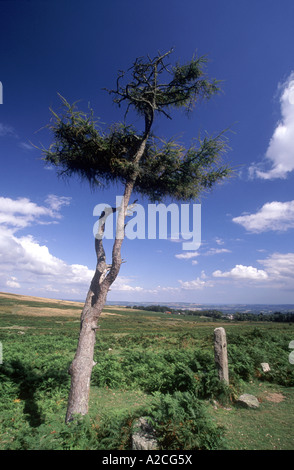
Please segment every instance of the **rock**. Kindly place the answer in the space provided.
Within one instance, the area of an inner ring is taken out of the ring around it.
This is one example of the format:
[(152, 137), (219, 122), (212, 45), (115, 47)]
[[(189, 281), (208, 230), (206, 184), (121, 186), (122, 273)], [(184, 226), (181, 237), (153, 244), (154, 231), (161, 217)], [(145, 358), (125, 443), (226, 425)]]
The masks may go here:
[(220, 327), (214, 330), (214, 350), (215, 362), (218, 369), (219, 379), (229, 383), (228, 359), (227, 356), (227, 348), (226, 333), (224, 328)]
[(259, 407), (259, 403), (256, 397), (250, 394), (243, 394), (238, 398), (237, 403), (240, 405), (249, 408), (255, 409)]
[(270, 371), (270, 367), (268, 363), (261, 363), (261, 365), (263, 372), (267, 372)]
[(147, 418), (141, 417), (134, 423), (133, 427), (134, 431), (132, 437), (132, 450), (158, 450), (158, 445), (157, 441), (155, 437), (155, 431), (152, 426), (148, 423)]

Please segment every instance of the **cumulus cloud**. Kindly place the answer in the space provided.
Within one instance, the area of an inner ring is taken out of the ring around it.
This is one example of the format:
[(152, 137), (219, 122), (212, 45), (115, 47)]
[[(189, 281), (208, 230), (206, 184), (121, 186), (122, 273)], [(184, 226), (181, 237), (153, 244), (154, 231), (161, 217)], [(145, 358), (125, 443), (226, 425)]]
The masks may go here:
[(282, 202), (275, 201), (264, 204), (260, 210), (254, 214), (247, 214), (231, 219), (236, 223), (240, 224), (248, 231), (254, 233), (260, 233), (266, 231), (284, 231), (294, 227), (294, 201)]
[(12, 228), (16, 230), (27, 227), (35, 223), (43, 224), (46, 223), (56, 223), (56, 220), (51, 219), (61, 219), (60, 210), (62, 206), (70, 204), (70, 199), (72, 198), (61, 196), (49, 195), (46, 200), (47, 206), (40, 206), (26, 198), (13, 199), (6, 197), (0, 197), (0, 225)]
[(236, 279), (260, 280), (264, 280), (268, 279), (268, 274), (263, 270), (259, 270), (256, 268), (251, 266), (237, 265), (229, 271), (225, 272), (221, 272), (220, 270), (217, 270), (213, 272), (213, 276), (216, 277)]
[[(41, 285), (43, 282), (54, 281), (57, 286), (68, 284), (79, 284), (88, 285), (93, 276), (94, 271), (85, 266), (77, 264), (70, 265), (59, 258), (51, 254), (47, 246), (41, 245), (30, 235), (21, 237), (17, 237), (9, 232), (2, 230), (0, 233), (0, 261), (3, 273), (11, 274), (12, 273), (17, 273), (19, 282), (22, 277), (23, 283), (30, 282), (36, 282), (36, 285)], [(10, 283), (10, 287), (15, 287)], [(14, 281), (17, 279), (10, 278)]]
[(293, 144), (294, 138), (294, 72), (292, 72), (286, 81), (279, 85), (281, 113), (281, 119), (277, 124), (268, 146), (265, 156), (265, 163), (268, 162), (271, 164), (271, 168), (267, 171), (261, 169), (262, 163), (252, 165), (249, 169), (249, 174), (252, 178), (255, 176), (264, 179), (286, 178), (289, 172), (294, 171), (294, 148)]
[(53, 195), (48, 195), (44, 205), (38, 205), (27, 198), (19, 198), (15, 200), (8, 198), (0, 197), (0, 248), (1, 282), (3, 288), (7, 287), (13, 289), (23, 287), (27, 289), (35, 289), (41, 292), (52, 292), (79, 296), (83, 296), (95, 272), (82, 264), (69, 264), (52, 254), (47, 246), (41, 243), (32, 235), (21, 235), (17, 233), (24, 228), (46, 223), (57, 223), (61, 217), (60, 209), (70, 203), (70, 198)]
[(270, 278), (275, 281), (283, 281), (288, 280), (293, 282), (294, 278), (294, 253), (288, 253), (284, 254), (278, 253), (273, 253), (267, 258), (259, 261), (259, 263), (263, 265), (267, 272)]
[(276, 289), (287, 290), (293, 290), (294, 286), (294, 253), (285, 253), (285, 254), (277, 252), (270, 255), (267, 258), (256, 260), (261, 265), (263, 269), (258, 269), (252, 266), (237, 265), (229, 271), (224, 272), (217, 270), (213, 272), (213, 278), (227, 279), (230, 281), (238, 282), (238, 280), (243, 281), (247, 280), (255, 282), (257, 287), (261, 285)]
[(189, 281), (185, 281), (179, 280), (180, 285), (182, 289), (187, 290), (201, 290), (207, 287), (213, 287), (214, 285), (213, 281), (209, 280), (205, 274), (202, 270), (201, 276), (196, 278), (196, 279)]
[(6, 281), (6, 286), (12, 288), (19, 288), (21, 287), (19, 283), (17, 282), (17, 278), (12, 276), (11, 277), (11, 278)]
[(204, 271), (195, 279), (185, 281), (179, 280), (179, 287), (178, 292), (189, 290), (202, 290), (206, 288), (216, 287), (221, 283), (226, 282), (230, 283), (234, 282), (234, 286), (244, 286), (244, 282), (249, 282), (252, 287), (264, 287), (285, 290), (293, 290), (294, 286), (294, 253), (274, 253), (263, 259), (257, 260), (257, 263), (262, 266), (262, 270), (256, 267), (239, 264), (227, 271), (215, 270), (211, 276), (207, 276)]
[(132, 281), (130, 278), (127, 278), (123, 276), (119, 276), (115, 281), (111, 287), (111, 291), (115, 291), (134, 292), (141, 292), (145, 290), (142, 287), (138, 286), (133, 286), (131, 285)]
[[(22, 237), (18, 237), (2, 230), (0, 233), (0, 260), (2, 273), (6, 278), (6, 286), (10, 288), (17, 288), (24, 287), (46, 292), (47, 291), (65, 294), (69, 294), (84, 295), (94, 274), (94, 270), (89, 269), (87, 266), (76, 264), (69, 264), (50, 253), (48, 247), (40, 244), (30, 235)], [(10, 276), (12, 272), (15, 276)]]
[(249, 282), (252, 287), (264, 287), (285, 290), (293, 290), (294, 286), (294, 253), (274, 253), (263, 259), (257, 260), (257, 263), (262, 266), (262, 270), (253, 266), (249, 266), (238, 264), (228, 271), (215, 270), (211, 276), (207, 276), (203, 271), (200, 276), (195, 279), (185, 281), (179, 280), (179, 287), (178, 292), (189, 290), (202, 290), (206, 288), (215, 288), (221, 283), (226, 282), (230, 283), (234, 282), (234, 286), (244, 286), (244, 282)]

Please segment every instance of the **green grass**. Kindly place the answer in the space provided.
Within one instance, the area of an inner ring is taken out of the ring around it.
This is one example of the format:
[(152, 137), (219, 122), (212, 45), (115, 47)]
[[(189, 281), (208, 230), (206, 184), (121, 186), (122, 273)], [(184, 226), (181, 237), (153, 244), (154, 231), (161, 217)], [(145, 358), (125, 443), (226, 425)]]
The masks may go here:
[(223, 407), (219, 405), (213, 407), (209, 405), (209, 411), (211, 415), (219, 425), (224, 426), (225, 432), (226, 448), (229, 450), (294, 450), (294, 444), (293, 422), (294, 410), (294, 389), (265, 383), (255, 383), (245, 387), (246, 393), (250, 393), (256, 396), (260, 400), (260, 405), (258, 409), (244, 409), (234, 405)]
[[(3, 348), (3, 363), (0, 368), (0, 449), (89, 449), (129, 449), (131, 422), (139, 415), (149, 410), (173, 423), (173, 429), (166, 423), (160, 427), (166, 434), (162, 441), (172, 446), (195, 445), (196, 424), (191, 421), (189, 407), (177, 421), (179, 403), (186, 407), (190, 397), (194, 400), (203, 424), (211, 434), (211, 440), (204, 443), (210, 448), (222, 447), (231, 450), (294, 450), (294, 433), (291, 421), (294, 414), (294, 366), (288, 363), (289, 342), (294, 339), (294, 325), (283, 323), (225, 323), (208, 321), (200, 322), (199, 317), (187, 316), (172, 317), (163, 313), (108, 307), (100, 320), (100, 329), (97, 335), (95, 358), (98, 364), (93, 370), (89, 415), (89, 420), (66, 428), (64, 423), (70, 380), (67, 370), (73, 358), (78, 340), (81, 305), (39, 299), (21, 299), (17, 296), (5, 297), (0, 297), (0, 338)], [(230, 374), (230, 388), (222, 389), (216, 376), (213, 353), (213, 331), (216, 326), (224, 326), (227, 332)], [(252, 393), (261, 401), (258, 410), (241, 409), (233, 401), (239, 393)], [(261, 370), (259, 362), (269, 362), (272, 370), (265, 375)], [(216, 431), (202, 414), (202, 407), (215, 425), (223, 427)], [(284, 398), (280, 402), (269, 401), (270, 393)], [(218, 443), (217, 432), (225, 439)], [(162, 409), (155, 409), (154, 398)], [(216, 409), (213, 400), (218, 403)]]
[(90, 402), (91, 414), (96, 418), (100, 416), (101, 412), (105, 413), (109, 410), (113, 412), (132, 412), (144, 406), (150, 402), (150, 395), (147, 394), (139, 390), (137, 391), (128, 390), (128, 391), (117, 389), (111, 389), (107, 387), (101, 388), (93, 386), (91, 389), (90, 398)]

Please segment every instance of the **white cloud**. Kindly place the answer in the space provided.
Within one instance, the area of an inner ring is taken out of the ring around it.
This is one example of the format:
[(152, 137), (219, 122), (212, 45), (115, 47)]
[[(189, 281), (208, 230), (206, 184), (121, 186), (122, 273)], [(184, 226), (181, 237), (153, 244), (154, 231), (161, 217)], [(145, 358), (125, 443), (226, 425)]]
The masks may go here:
[[(46, 290), (44, 286), (48, 285), (54, 286), (55, 291), (61, 293), (71, 292), (72, 286), (77, 286), (75, 290), (83, 296), (94, 274), (94, 270), (90, 270), (87, 266), (76, 264), (69, 265), (61, 259), (51, 254), (47, 246), (41, 245), (30, 235), (24, 236), (18, 238), (8, 230), (6, 234), (3, 228), (0, 232), (0, 260), (2, 273), (7, 275), (6, 287), (17, 288), (21, 286), (33, 285), (36, 290)], [(17, 276), (17, 283), (15, 276), (11, 277), (11, 273)], [(53, 287), (48, 290), (53, 292)]]
[(71, 198), (53, 195), (49, 195), (46, 200), (47, 206), (40, 206), (26, 198), (19, 198), (15, 200), (7, 197), (0, 197), (0, 225), (12, 228), (16, 230), (27, 227), (34, 223), (42, 224), (47, 223), (56, 223), (56, 220), (51, 219), (61, 219), (60, 210), (63, 205), (69, 205)]
[[(198, 263), (198, 261), (192, 258), (195, 258), (201, 255), (200, 254), (198, 251), (193, 251), (195, 252), (187, 252), (179, 254), (176, 254), (175, 257), (179, 259), (190, 260), (192, 259), (192, 265), (197, 265)], [(223, 248), (212, 248), (203, 254), (206, 255), (213, 255), (225, 253), (230, 253), (231, 251), (227, 249)]]
[(62, 196), (58, 196), (53, 194), (49, 194), (45, 201), (49, 206), (52, 210), (55, 216), (59, 216), (58, 212), (59, 212), (62, 206), (67, 206), (70, 204), (71, 198), (69, 197)]
[(231, 253), (231, 250), (223, 248), (212, 248), (208, 250), (205, 254), (206, 255), (212, 255), (226, 253)]
[(11, 278), (7, 280), (6, 285), (8, 287), (15, 288), (19, 288), (21, 287), (19, 283), (17, 282), (17, 278), (16, 278), (12, 276)]
[(0, 212), (9, 214), (14, 213), (37, 216), (43, 215), (48, 213), (48, 209), (43, 207), (38, 206), (27, 198), (18, 198), (16, 201), (10, 198), (0, 197)]
[(248, 214), (233, 218), (233, 222), (240, 224), (249, 232), (258, 233), (271, 230), (276, 231), (284, 231), (294, 227), (294, 201), (282, 202), (275, 201), (264, 204), (258, 212), (254, 214)]
[(48, 195), (44, 206), (39, 206), (27, 198), (20, 198), (15, 200), (8, 198), (0, 197), (0, 247), (1, 281), (3, 288), (7, 287), (12, 289), (23, 287), (27, 289), (34, 289), (41, 292), (55, 292), (61, 295), (70, 295), (83, 296), (95, 272), (82, 264), (69, 264), (52, 254), (47, 246), (41, 244), (31, 235), (20, 236), (17, 232), (22, 229), (36, 224), (51, 223), (56, 223), (61, 217), (60, 211), (62, 207), (70, 203), (70, 198), (53, 195)]
[(61, 260), (50, 253), (48, 247), (44, 245), (39, 245), (35, 239), (30, 235), (16, 239), (15, 240), (19, 245), (22, 249), (22, 256), (19, 260), (19, 264), (22, 265), (25, 270), (36, 273), (39, 275), (54, 275), (61, 274), (65, 270), (66, 264)]
[(271, 169), (267, 171), (263, 171), (261, 168), (261, 164), (253, 164), (249, 169), (249, 174), (251, 177), (255, 176), (264, 179), (286, 178), (289, 172), (294, 171), (294, 148), (293, 144), (294, 138), (294, 72), (292, 72), (288, 78), (283, 84), (279, 85), (280, 95), (281, 119), (278, 123), (270, 141), (265, 156), (265, 160), (271, 164)]
[(291, 280), (293, 283), (294, 277), (294, 253), (280, 254), (282, 253), (274, 253), (267, 258), (263, 260), (259, 260), (259, 263), (264, 266), (270, 278), (275, 281), (280, 281)]
[(213, 282), (209, 280), (204, 280), (204, 278), (199, 278), (199, 277), (195, 279), (190, 281), (185, 281), (179, 280), (179, 282), (181, 286), (182, 289), (189, 290), (201, 290), (204, 288), (209, 287), (213, 287)]
[(176, 254), (175, 257), (179, 259), (187, 259), (185, 260), (189, 259), (199, 256), (199, 253), (196, 251), (192, 252), (187, 252), (179, 254)]
[(132, 280), (123, 276), (118, 276), (118, 277), (113, 284), (111, 288), (111, 291), (137, 292), (141, 292), (145, 290), (142, 287), (138, 286), (134, 286), (130, 285), (132, 282)]
[(67, 277), (69, 277), (69, 282), (71, 283), (85, 285), (89, 285), (94, 275), (94, 270), (89, 269), (87, 266), (78, 264), (66, 265), (68, 264), (63, 264), (68, 272)]
[(214, 271), (213, 274), (214, 277), (228, 278), (237, 279), (260, 280), (264, 280), (268, 279), (268, 274), (263, 270), (258, 270), (257, 268), (250, 266), (237, 265), (229, 271), (225, 272), (222, 272), (219, 270)]
[(284, 254), (280, 253), (274, 253), (262, 260), (258, 260), (258, 264), (262, 265), (263, 269), (258, 269), (251, 266), (237, 265), (229, 271), (223, 272), (219, 270), (214, 271), (212, 275), (216, 278), (232, 280), (236, 282), (242, 282), (246, 280), (255, 282), (251, 286), (260, 287), (262, 282), (262, 286), (271, 289), (290, 290), (291, 292), (294, 288), (294, 253), (288, 253)]

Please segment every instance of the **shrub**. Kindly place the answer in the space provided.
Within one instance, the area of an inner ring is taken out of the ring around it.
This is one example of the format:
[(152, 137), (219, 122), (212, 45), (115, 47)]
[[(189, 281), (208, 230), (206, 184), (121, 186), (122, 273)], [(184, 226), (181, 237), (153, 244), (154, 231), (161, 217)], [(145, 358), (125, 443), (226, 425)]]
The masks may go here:
[(150, 411), (151, 422), (155, 429), (160, 449), (167, 450), (215, 450), (223, 448), (224, 444), (221, 436), (222, 432), (222, 428), (217, 426), (208, 416), (203, 404), (192, 394), (188, 392), (178, 392), (171, 394), (167, 394), (155, 393), (151, 413)]
[(223, 389), (218, 378), (212, 354), (198, 349), (192, 350), (181, 350), (160, 352), (125, 349), (119, 354), (111, 354), (100, 351), (96, 359), (98, 363), (93, 369), (92, 378), (92, 383), (100, 387), (107, 386), (111, 388), (136, 389), (140, 389), (147, 393), (159, 392), (164, 393), (173, 393), (174, 391), (189, 392), (194, 394), (201, 398), (216, 397), (219, 393), (223, 393)]

